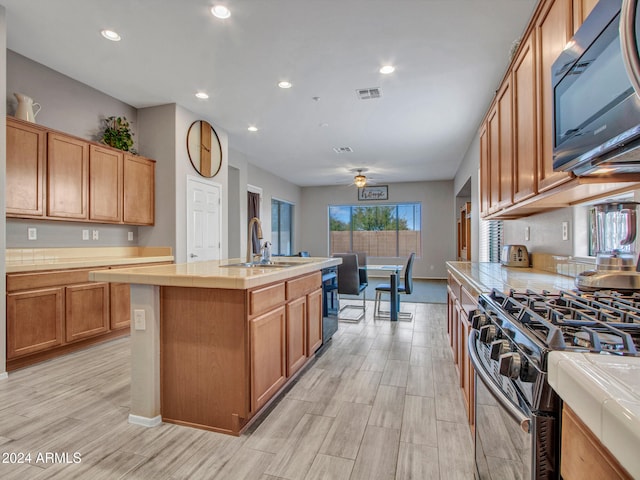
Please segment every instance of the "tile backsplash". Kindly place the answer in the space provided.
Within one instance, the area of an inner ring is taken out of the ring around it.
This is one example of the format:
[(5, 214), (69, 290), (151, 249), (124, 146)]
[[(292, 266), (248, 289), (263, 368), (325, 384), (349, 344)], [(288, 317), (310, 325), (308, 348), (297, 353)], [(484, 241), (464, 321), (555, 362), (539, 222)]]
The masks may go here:
[(595, 260), (591, 258), (580, 258), (569, 256), (533, 252), (531, 254), (532, 267), (541, 270), (565, 276), (574, 277), (585, 271), (595, 269)]

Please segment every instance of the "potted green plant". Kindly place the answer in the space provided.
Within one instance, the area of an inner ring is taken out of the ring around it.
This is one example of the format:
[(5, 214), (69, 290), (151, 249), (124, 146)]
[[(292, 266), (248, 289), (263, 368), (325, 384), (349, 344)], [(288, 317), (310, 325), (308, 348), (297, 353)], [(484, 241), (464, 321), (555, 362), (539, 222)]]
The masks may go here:
[(104, 119), (105, 127), (102, 137), (101, 142), (112, 147), (125, 151), (128, 151), (135, 154), (137, 152), (133, 148), (133, 134), (130, 129), (130, 125), (125, 116), (121, 117), (110, 116), (110, 117)]

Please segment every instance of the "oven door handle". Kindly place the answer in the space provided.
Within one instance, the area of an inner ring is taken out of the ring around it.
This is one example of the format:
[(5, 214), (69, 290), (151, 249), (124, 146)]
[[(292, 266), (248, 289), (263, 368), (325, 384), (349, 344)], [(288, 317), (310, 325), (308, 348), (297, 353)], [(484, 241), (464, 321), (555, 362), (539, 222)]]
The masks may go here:
[(476, 348), (476, 341), (478, 332), (475, 330), (471, 330), (468, 340), (468, 347), (469, 357), (472, 364), (477, 375), (485, 385), (486, 387), (499, 404), (506, 410), (511, 418), (517, 422), (522, 430), (526, 433), (530, 433), (530, 417), (524, 414), (518, 406), (516, 405), (502, 393), (493, 378), (487, 374), (479, 358)]

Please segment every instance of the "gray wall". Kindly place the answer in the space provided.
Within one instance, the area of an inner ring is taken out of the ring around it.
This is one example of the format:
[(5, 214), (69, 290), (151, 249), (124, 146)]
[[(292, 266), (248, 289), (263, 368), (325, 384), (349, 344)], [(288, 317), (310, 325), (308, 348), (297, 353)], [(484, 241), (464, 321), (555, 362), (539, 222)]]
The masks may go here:
[(229, 221), (228, 236), (228, 254), (229, 258), (238, 258), (242, 256), (241, 249), (242, 226), (245, 224), (241, 222), (240, 195), (246, 196), (246, 191), (241, 187), (240, 178), (240, 169), (233, 166), (229, 166), (228, 173), (229, 178), (228, 185), (229, 192), (228, 199), (228, 209), (227, 209)]
[[(6, 376), (6, 272), (5, 255), (0, 255), (0, 291), (3, 293), (0, 296), (0, 375)], [(6, 106), (4, 102), (0, 102), (0, 173), (0, 191), (5, 192), (6, 162)], [(0, 5), (0, 66), (4, 67), (6, 64), (6, 12), (4, 7)], [(0, 221), (0, 250), (4, 251), (6, 247), (6, 230), (5, 217), (3, 214)], [(0, 96), (6, 94), (6, 77), (0, 74)], [(0, 211), (4, 212), (6, 207), (4, 194), (0, 196)]]
[[(17, 92), (26, 94), (43, 106), (36, 118), (36, 123), (92, 141), (96, 140), (102, 125), (102, 119), (108, 116), (126, 116), (132, 123), (135, 145), (141, 153), (149, 156), (140, 145), (137, 124), (137, 110), (129, 105), (60, 73), (9, 50), (3, 49), (7, 56), (6, 92), (3, 92), (6, 99), (2, 107), (7, 109), (7, 114), (14, 114), (17, 103), (12, 93)], [(136, 246), (138, 238), (138, 227), (91, 224), (71, 224), (67, 222), (49, 222), (35, 221), (38, 227), (38, 239), (34, 241), (27, 241), (25, 231), (25, 221), (10, 219), (6, 221), (7, 239), (7, 248), (54, 247), (58, 246), (81, 247), (112, 246)], [(99, 240), (82, 241), (79, 229), (96, 229), (100, 231)], [(127, 234), (130, 230), (134, 232), (134, 242), (127, 241)]]
[(247, 241), (247, 189), (249, 185), (262, 189), (261, 221), (263, 229), (264, 240), (271, 240), (271, 201), (273, 197), (294, 204), (294, 230), (293, 253), (302, 249), (301, 234), (303, 223), (301, 200), (301, 188), (268, 172), (249, 162), (248, 158), (241, 152), (229, 149), (229, 165), (235, 170), (229, 179), (230, 184), (229, 188), (237, 204), (229, 206), (229, 216), (234, 218), (229, 220), (229, 227), (235, 230), (227, 232), (230, 247), (228, 255), (232, 258), (244, 258), (246, 253)]
[[(479, 215), (479, 155), (479, 136), (476, 134), (473, 139), (458, 170), (454, 179), (454, 191), (457, 195), (464, 186), (468, 180), (471, 180), (471, 192), (470, 201), (472, 202), (471, 219), (471, 247), (472, 261), (478, 261), (479, 229), (480, 216)], [(459, 208), (452, 214), (457, 218), (459, 214)]]
[[(454, 181), (437, 181), (389, 184), (389, 201), (380, 203), (420, 202), (422, 206), (422, 257), (415, 259), (414, 276), (421, 278), (446, 278), (446, 261), (455, 259), (455, 244), (456, 232), (454, 190)], [(352, 205), (357, 203), (355, 187), (337, 186), (339, 187), (302, 187), (302, 210), (304, 214), (302, 219), (300, 249), (308, 250), (313, 256), (327, 256), (329, 251), (328, 205)], [(405, 259), (389, 258), (375, 258), (375, 262), (383, 263), (396, 262)], [(368, 206), (376, 202), (367, 202)]]
[(110, 116), (125, 116), (130, 121), (134, 135), (134, 144), (138, 148), (137, 123), (137, 112), (135, 108), (89, 86), (53, 70), (43, 65), (9, 50), (7, 54), (7, 87), (6, 92), (7, 114), (14, 115), (17, 103), (13, 93), (23, 93), (33, 99), (43, 107), (36, 117), (36, 123), (89, 140), (97, 141), (103, 125), (101, 120)]

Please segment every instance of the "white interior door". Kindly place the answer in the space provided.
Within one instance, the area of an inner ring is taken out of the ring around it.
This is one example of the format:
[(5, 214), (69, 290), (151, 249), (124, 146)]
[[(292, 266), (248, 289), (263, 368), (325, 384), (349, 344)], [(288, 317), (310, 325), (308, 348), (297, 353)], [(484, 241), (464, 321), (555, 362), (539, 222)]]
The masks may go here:
[(210, 260), (217, 260), (221, 258), (221, 185), (203, 181), (194, 177), (187, 177), (187, 262)]

